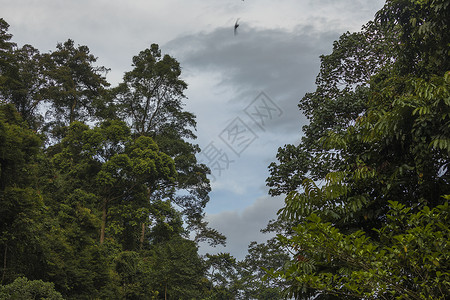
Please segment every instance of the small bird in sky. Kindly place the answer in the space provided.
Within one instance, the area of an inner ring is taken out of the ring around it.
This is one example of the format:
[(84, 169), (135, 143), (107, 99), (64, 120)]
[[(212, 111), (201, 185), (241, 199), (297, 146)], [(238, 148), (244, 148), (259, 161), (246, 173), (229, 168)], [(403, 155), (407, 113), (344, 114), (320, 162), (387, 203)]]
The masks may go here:
[(237, 28), (239, 27), (238, 20), (239, 22), (239, 18), (238, 18), (235, 23), (234, 28), (234, 35), (238, 34), (237, 33)]

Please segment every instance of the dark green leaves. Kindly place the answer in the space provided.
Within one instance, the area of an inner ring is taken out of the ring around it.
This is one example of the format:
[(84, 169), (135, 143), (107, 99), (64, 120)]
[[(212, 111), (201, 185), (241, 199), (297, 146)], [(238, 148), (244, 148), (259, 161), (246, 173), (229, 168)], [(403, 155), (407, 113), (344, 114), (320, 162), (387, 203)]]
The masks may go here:
[(134, 69), (124, 75), (124, 82), (119, 85), (115, 90), (116, 94), (116, 104), (119, 116), (128, 122), (135, 133), (153, 136), (160, 135), (170, 128), (174, 128), (179, 129), (182, 137), (195, 137), (189, 127), (195, 126), (195, 117), (189, 113), (183, 112), (182, 107), (183, 92), (187, 88), (187, 84), (179, 78), (181, 71), (179, 64), (175, 59), (168, 55), (162, 56), (158, 45), (153, 44), (150, 48), (143, 51), (133, 58), (133, 63)]
[(286, 205), (279, 213), (279, 223), (298, 224), (278, 238), (288, 248), (298, 252), (288, 269), (272, 274), (294, 281), (290, 289), (296, 297), (308, 293), (339, 297), (375, 299), (444, 299), (449, 289), (448, 265), (441, 263), (448, 258), (449, 249), (444, 240), (448, 239), (448, 204), (443, 196), (449, 194), (449, 111), (450, 98), (448, 46), (450, 39), (445, 21), (448, 17), (450, 1), (391, 0), (377, 15), (375, 21), (369, 23), (359, 34), (345, 34), (335, 43), (332, 55), (323, 57), (316, 92), (305, 95), (300, 105), (312, 122), (304, 128), (305, 136), (299, 146), (285, 146), (278, 154), (279, 164), (271, 164), (271, 176), (268, 181), (272, 194), (286, 193)]
[[(366, 297), (369, 299), (403, 297), (409, 299), (444, 299), (450, 291), (450, 274), (448, 270), (448, 262), (449, 250), (448, 240), (450, 232), (448, 225), (449, 221), (449, 208), (448, 203), (432, 209), (425, 207), (415, 214), (397, 202), (391, 202), (391, 210), (387, 216), (388, 220), (385, 226), (375, 231), (379, 234), (376, 240), (372, 240), (361, 231), (346, 235), (342, 233), (329, 223), (325, 223), (316, 215), (310, 215), (305, 223), (294, 228), (294, 235), (290, 238), (279, 239), (287, 246), (295, 249), (303, 257), (290, 267), (292, 271), (288, 271), (289, 277), (295, 276), (295, 280), (311, 288), (326, 291), (330, 294)], [(311, 269), (303, 269), (311, 261), (323, 261), (324, 259), (332, 266), (339, 266), (339, 272), (317, 272), (315, 268)]]
[(198, 256), (197, 242), (206, 241), (213, 245), (224, 244), (226, 237), (208, 226), (203, 211), (209, 199), (210, 186), (206, 175), (209, 171), (205, 165), (198, 163), (195, 156), (201, 149), (185, 139), (194, 139), (195, 115), (183, 110), (184, 91), (188, 85), (180, 79), (182, 67), (170, 55), (162, 55), (158, 45), (154, 44), (133, 58), (133, 70), (125, 74), (123, 83), (117, 89), (109, 89), (105, 76), (107, 68), (95, 66), (97, 59), (86, 46), (77, 45), (71, 40), (58, 44), (55, 51), (43, 54), (28, 44), (19, 49), (12, 41), (7, 22), (0, 20), (0, 146), (0, 298), (30, 297), (61, 299), (61, 294), (68, 299), (155, 299), (160, 297), (201, 299), (209, 296), (202, 259)]

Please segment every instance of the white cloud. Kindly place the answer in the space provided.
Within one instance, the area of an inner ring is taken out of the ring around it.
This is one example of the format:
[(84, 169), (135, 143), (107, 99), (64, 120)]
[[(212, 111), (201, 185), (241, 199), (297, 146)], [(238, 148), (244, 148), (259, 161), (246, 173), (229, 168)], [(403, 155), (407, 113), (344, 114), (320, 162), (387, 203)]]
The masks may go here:
[[(237, 209), (252, 204), (269, 174), (267, 168), (270, 162), (274, 160), (278, 148), (286, 144), (296, 142), (306, 121), (297, 107), (298, 102), (305, 93), (314, 89), (314, 80), (320, 65), (319, 54), (325, 52), (329, 52), (332, 46), (332, 41), (340, 35), (336, 32), (320, 32), (309, 26), (299, 26), (293, 30), (281, 29), (265, 29), (248, 27), (235, 38), (230, 28), (219, 28), (208, 33), (196, 34), (180, 37), (169, 42), (163, 48), (177, 58), (187, 71), (187, 81), (192, 80), (188, 92), (187, 108), (197, 114), (199, 143), (203, 150), (212, 142), (233, 162), (225, 170), (217, 171), (215, 164), (208, 164), (216, 178), (212, 185), (213, 191), (210, 204), (207, 208), (207, 212), (215, 212), (219, 209)], [(253, 130), (257, 137), (243, 152), (237, 156), (219, 136), (232, 120), (237, 117)], [(260, 93), (264, 92), (282, 111), (281, 115), (268, 119), (263, 128), (258, 127), (244, 110)]]
[(276, 218), (276, 212), (282, 207), (283, 201), (283, 197), (274, 197), (264, 196), (259, 198), (252, 204), (241, 211), (225, 211), (215, 214), (207, 214), (207, 221), (209, 221), (209, 225), (227, 236), (227, 247), (222, 246), (214, 248), (208, 246), (203, 243), (200, 248), (200, 254), (210, 253), (228, 252), (238, 259), (243, 259), (247, 252), (248, 245), (251, 241), (264, 242), (273, 236), (259, 232), (261, 229), (265, 228), (269, 220)]

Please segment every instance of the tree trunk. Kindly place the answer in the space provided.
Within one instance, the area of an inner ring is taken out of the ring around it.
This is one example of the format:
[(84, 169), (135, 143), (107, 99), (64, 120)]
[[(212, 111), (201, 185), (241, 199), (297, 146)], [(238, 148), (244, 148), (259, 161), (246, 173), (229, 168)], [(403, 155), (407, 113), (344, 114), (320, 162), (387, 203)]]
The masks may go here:
[(3, 267), (3, 271), (2, 278), (0, 284), (3, 284), (5, 277), (6, 270), (7, 264), (7, 252), (8, 244), (6, 241), (4, 248), (5, 246), (4, 251), (4, 256)]
[(165, 300), (167, 300), (167, 282), (165, 285)]
[(76, 96), (74, 100), (73, 98), (73, 103), (71, 108), (70, 110), (69, 123), (70, 121), (69, 125), (73, 122), (75, 121), (75, 111), (74, 113), (77, 103), (77, 99)]
[(102, 214), (101, 232), (100, 233), (100, 244), (103, 244), (105, 235), (106, 222), (107, 212), (107, 204), (108, 200), (105, 199), (103, 203)]
[[(145, 236), (145, 229), (146, 225), (144, 221), (141, 226), (142, 226), (141, 229), (140, 243), (140, 247), (141, 251), (143, 249), (143, 245)], [(150, 202), (150, 198), (151, 192), (152, 191), (150, 187), (147, 188), (148, 198)], [(147, 219), (148, 221), (148, 216)]]
[(143, 247), (144, 240), (145, 234), (145, 223), (142, 223), (141, 233), (140, 240), (140, 248), (142, 251)]

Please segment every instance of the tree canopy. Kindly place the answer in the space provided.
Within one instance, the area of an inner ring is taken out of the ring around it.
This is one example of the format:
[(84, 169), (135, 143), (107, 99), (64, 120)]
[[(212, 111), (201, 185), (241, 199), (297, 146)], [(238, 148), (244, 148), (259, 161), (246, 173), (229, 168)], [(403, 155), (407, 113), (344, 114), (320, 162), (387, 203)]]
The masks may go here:
[(180, 79), (181, 69), (176, 59), (167, 54), (163, 55), (155, 43), (133, 58), (133, 70), (124, 74), (124, 82), (112, 88), (105, 78), (108, 68), (96, 65), (97, 59), (85, 45), (78, 45), (71, 39), (56, 45), (56, 50), (43, 54), (29, 44), (19, 48), (12, 40), (8, 23), (0, 18), (0, 217), (1, 296), (16, 297), (14, 289), (20, 287), (31, 297), (45, 297), (53, 299), (125, 299), (206, 298), (208, 281), (203, 259), (198, 253), (198, 242), (207, 241), (212, 245), (225, 244), (225, 237), (216, 230), (208, 227), (203, 210), (209, 200), (208, 167), (197, 162), (196, 155), (201, 149), (194, 142), (195, 115), (183, 109), (187, 84)]
[(250, 242), (247, 257), (239, 261), (228, 253), (199, 255), (199, 242), (207, 242), (213, 246), (225, 243), (225, 236), (207, 225), (204, 211), (211, 189), (207, 176), (211, 171), (195, 157), (201, 150), (195, 143), (196, 115), (185, 110), (187, 83), (182, 80), (180, 63), (154, 43), (132, 58), (131, 70), (124, 74), (122, 82), (112, 88), (106, 78), (108, 68), (97, 65), (97, 58), (86, 45), (78, 45), (71, 39), (57, 44), (55, 50), (44, 53), (30, 45), (17, 46), (5, 20), (0, 21), (0, 298), (99, 299), (446, 299), (450, 293), (449, 251), (450, 147), (450, 0), (387, 0), (383, 8), (357, 33), (346, 32), (334, 43), (332, 53), (322, 56), (315, 91), (305, 94), (297, 106), (309, 121), (299, 145), (285, 145), (279, 148), (276, 161), (269, 165), (270, 176), (266, 181), (270, 195), (284, 195), (286, 204), (262, 231), (278, 234), (264, 243)]
[[(338, 298), (391, 299), (444, 299), (450, 290), (448, 267), (448, 222), (449, 174), (447, 170), (449, 159), (448, 137), (449, 129), (450, 70), (448, 49), (450, 42), (448, 31), (449, 1), (390, 0), (359, 33), (344, 33), (334, 45), (332, 54), (321, 57), (322, 63), (315, 92), (306, 94), (298, 106), (310, 120), (310, 124), (304, 127), (305, 136), (299, 146), (287, 145), (278, 152), (278, 162), (270, 165), (271, 176), (267, 181), (273, 195), (286, 194), (285, 206), (279, 211), (279, 221), (293, 225), (278, 238), (294, 255), (289, 269), (271, 274), (296, 282), (290, 286), (290, 294), (298, 298), (306, 298), (313, 295), (318, 299)], [(436, 241), (424, 242), (433, 235)]]

